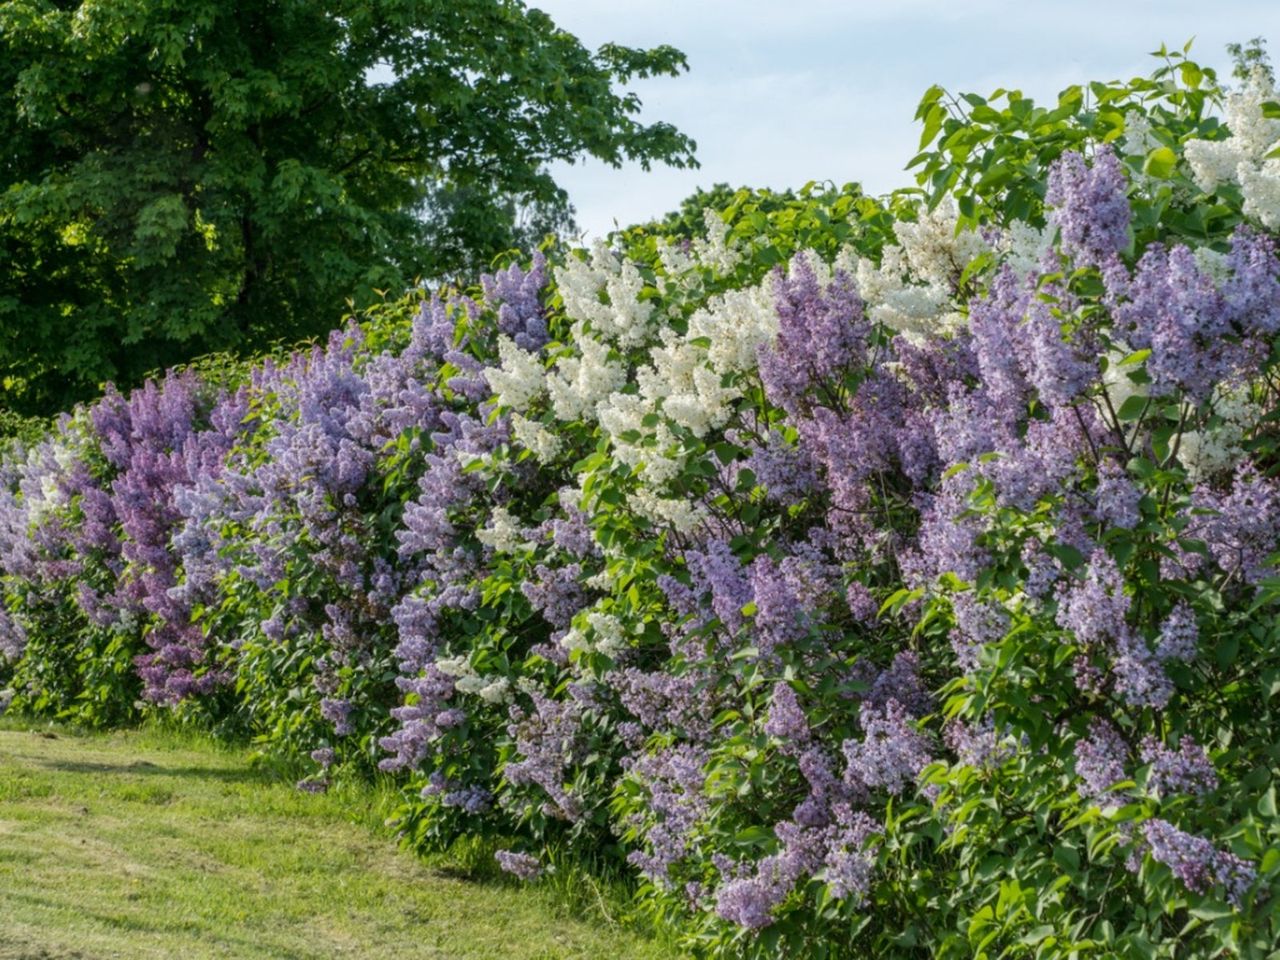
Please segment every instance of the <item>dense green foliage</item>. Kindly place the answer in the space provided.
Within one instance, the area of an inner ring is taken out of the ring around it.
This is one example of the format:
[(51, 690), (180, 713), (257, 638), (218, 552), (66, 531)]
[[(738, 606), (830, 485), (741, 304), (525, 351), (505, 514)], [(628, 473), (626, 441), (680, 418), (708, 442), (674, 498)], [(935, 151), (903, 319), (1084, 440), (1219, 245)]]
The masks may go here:
[(548, 162), (591, 155), (607, 162), (691, 164), (693, 143), (666, 123), (640, 124), (638, 98), (616, 88), (633, 78), (679, 73), (685, 58), (669, 46), (643, 50), (608, 44), (593, 54), (542, 13), (517, 0), (303, 0), (263, 2), (135, 0), (105, 3), (4, 0), (0, 10), (0, 405), (26, 412), (53, 412), (93, 394), (106, 379), (133, 387), (143, 374), (210, 351), (257, 351), (269, 343), (322, 335), (341, 320), (347, 298), (367, 306), (381, 289), (398, 293), (415, 280), (468, 270), (529, 237), (531, 229), (562, 227), (569, 213), (563, 193), (546, 173)]

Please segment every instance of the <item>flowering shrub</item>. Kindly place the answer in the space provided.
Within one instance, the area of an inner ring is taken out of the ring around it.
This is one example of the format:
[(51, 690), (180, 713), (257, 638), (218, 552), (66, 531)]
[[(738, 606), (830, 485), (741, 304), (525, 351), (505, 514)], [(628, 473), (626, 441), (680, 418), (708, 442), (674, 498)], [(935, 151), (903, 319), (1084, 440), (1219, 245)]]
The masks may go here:
[(1280, 484), (1276, 459), (1280, 268), (1266, 208), (1276, 97), (1261, 75), (1225, 102), (1210, 73), (1181, 58), (1152, 80), (1092, 88), (1101, 110), (1083, 113), (1076, 89), (1049, 113), (1011, 94), (1005, 112), (969, 97), (970, 116), (939, 120), (940, 90), (925, 96), (923, 165), (926, 190), (874, 201), (849, 188), (784, 197), (741, 191), (693, 237), (655, 227), (495, 272), (471, 290), (441, 290), (378, 309), (305, 354), (265, 362), (237, 379), (174, 373), (127, 398), (111, 393), (0, 466), (3, 685), (9, 708), (118, 723), (138, 710), (176, 710), (246, 731), (315, 765), (301, 788), (323, 790), (336, 770), (380, 768), (404, 780), (403, 836), (420, 846), (489, 835), (503, 870), (533, 882), (562, 850), (625, 860), (645, 908), (678, 924), (688, 948), (705, 956), (1268, 956), (1280, 932), (1275, 698), (1280, 692)]

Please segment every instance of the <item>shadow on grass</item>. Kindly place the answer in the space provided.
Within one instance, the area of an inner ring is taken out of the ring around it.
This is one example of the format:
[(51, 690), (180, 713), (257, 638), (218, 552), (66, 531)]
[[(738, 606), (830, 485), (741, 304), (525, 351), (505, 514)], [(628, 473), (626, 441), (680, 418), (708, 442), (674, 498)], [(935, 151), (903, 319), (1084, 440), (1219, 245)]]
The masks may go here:
[(182, 766), (167, 766), (154, 764), (144, 761), (134, 761), (126, 763), (108, 763), (92, 761), (71, 761), (34, 758), (35, 763), (46, 769), (66, 773), (91, 774), (118, 776), (153, 776), (213, 780), (231, 783), (259, 783), (265, 785), (281, 782), (280, 776), (273, 772), (264, 770)]
[[(287, 947), (265, 947), (261, 939), (253, 937), (249, 931), (223, 927), (215, 931), (206, 924), (190, 920), (149, 921), (134, 915), (90, 909), (81, 903), (75, 913), (86, 929), (97, 932), (117, 931), (123, 936), (135, 935), (132, 943), (120, 945), (132, 948), (137, 942), (137, 937), (152, 941), (155, 948), (166, 948), (165, 940), (171, 938), (179, 947), (185, 939), (198, 938), (207, 944), (214, 943), (223, 951), (236, 947), (244, 951), (230, 955), (244, 957), (270, 957), (274, 960), (308, 960), (308, 955)], [(89, 960), (95, 955), (77, 950), (53, 953), (44, 948), (20, 941), (8, 942), (0, 930), (0, 948), (34, 949), (38, 952), (16, 954), (0, 952), (0, 960), (16, 957), (27, 960)], [(24, 903), (39, 912), (48, 912), (49, 917), (58, 917), (66, 908), (64, 904), (44, 898), (37, 893), (20, 891), (7, 894), (15, 902)]]

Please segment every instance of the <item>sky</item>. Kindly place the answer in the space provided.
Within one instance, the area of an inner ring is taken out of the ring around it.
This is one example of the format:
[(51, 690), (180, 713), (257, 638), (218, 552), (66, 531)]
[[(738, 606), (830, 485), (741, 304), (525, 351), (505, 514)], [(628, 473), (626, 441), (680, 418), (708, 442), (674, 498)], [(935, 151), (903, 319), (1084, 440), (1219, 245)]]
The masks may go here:
[(683, 171), (657, 166), (647, 173), (634, 164), (616, 170), (598, 161), (555, 164), (553, 172), (576, 206), (578, 223), (588, 237), (664, 214), (700, 186), (799, 187), (808, 181), (859, 182), (872, 195), (913, 184), (904, 167), (918, 147), (919, 129), (912, 118), (922, 93), (935, 82), (954, 92), (988, 93), (1005, 86), (1044, 101), (1072, 83), (1146, 76), (1158, 64), (1148, 54), (1164, 43), (1177, 48), (1193, 38), (1192, 58), (1230, 74), (1226, 43), (1262, 36), (1280, 61), (1280, 3), (1275, 0), (1020, 0), (527, 0), (593, 49), (606, 42), (645, 47), (669, 43), (687, 54), (690, 70), (678, 78), (657, 78), (628, 85), (644, 102), (641, 120), (671, 122), (697, 142), (701, 169)]

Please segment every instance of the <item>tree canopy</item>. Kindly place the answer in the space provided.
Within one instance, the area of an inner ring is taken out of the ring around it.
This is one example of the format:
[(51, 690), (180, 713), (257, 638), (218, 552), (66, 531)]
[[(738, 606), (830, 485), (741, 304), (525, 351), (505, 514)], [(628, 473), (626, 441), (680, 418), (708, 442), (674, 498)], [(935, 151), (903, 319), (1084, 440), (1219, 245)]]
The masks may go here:
[(511, 0), (14, 0), (0, 3), (0, 407), (47, 413), (91, 393), (106, 379), (132, 384), (148, 371), (209, 351), (244, 350), (319, 334), (335, 325), (348, 298), (362, 305), (420, 279), (468, 269), (526, 237), (530, 223), (565, 223), (567, 199), (547, 172), (548, 162), (591, 155), (605, 162), (692, 166), (694, 142), (667, 123), (641, 123), (639, 99), (620, 87), (635, 78), (677, 74), (687, 67), (683, 54), (668, 46), (642, 50), (608, 43), (593, 53), (543, 13)]

